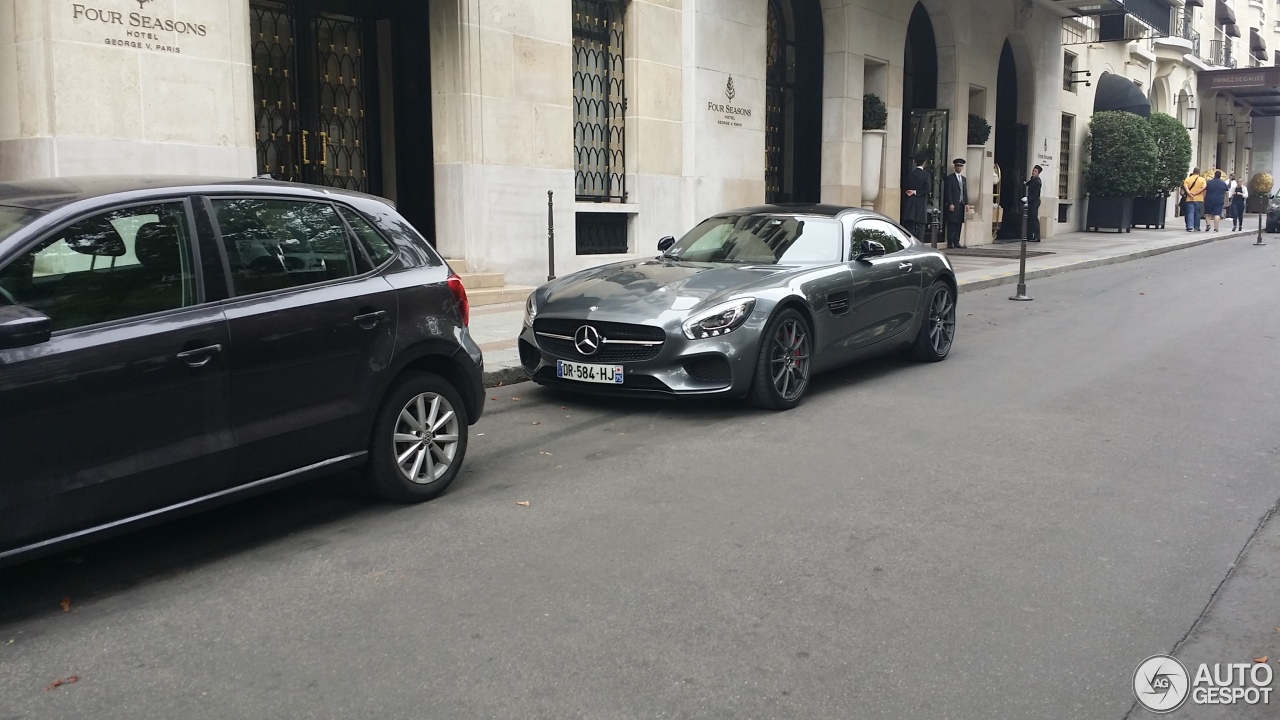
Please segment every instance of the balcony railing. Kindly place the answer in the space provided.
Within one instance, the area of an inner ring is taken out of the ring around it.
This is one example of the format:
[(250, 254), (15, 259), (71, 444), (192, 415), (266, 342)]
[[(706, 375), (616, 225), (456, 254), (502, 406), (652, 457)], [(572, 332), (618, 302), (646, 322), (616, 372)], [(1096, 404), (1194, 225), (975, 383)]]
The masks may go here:
[(1232, 48), (1232, 42), (1228, 39), (1216, 39), (1210, 42), (1210, 55), (1209, 62), (1214, 65), (1227, 68), (1237, 68), (1237, 60), (1233, 57)]
[(1201, 34), (1193, 29), (1192, 15), (1189, 10), (1184, 9), (1179, 11), (1175, 19), (1174, 26), (1174, 34), (1178, 37), (1189, 41), (1192, 46), (1192, 52), (1195, 56), (1203, 58), (1201, 47)]

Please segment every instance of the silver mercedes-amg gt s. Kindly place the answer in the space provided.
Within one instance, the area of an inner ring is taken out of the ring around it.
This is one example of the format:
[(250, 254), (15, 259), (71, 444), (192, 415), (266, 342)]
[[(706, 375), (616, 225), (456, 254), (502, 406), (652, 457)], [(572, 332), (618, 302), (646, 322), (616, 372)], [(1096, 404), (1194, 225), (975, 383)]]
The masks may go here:
[(954, 340), (957, 290), (955, 274), (947, 258), (880, 214), (860, 209), (818, 204), (751, 207), (719, 214), (699, 224), (680, 239), (662, 238), (657, 258), (611, 264), (565, 276), (540, 287), (529, 298), (519, 342), (520, 361), (533, 380), (544, 385), (594, 393), (744, 396), (756, 406), (785, 410), (799, 403), (814, 373), (886, 352), (905, 350), (921, 361), (945, 360)]

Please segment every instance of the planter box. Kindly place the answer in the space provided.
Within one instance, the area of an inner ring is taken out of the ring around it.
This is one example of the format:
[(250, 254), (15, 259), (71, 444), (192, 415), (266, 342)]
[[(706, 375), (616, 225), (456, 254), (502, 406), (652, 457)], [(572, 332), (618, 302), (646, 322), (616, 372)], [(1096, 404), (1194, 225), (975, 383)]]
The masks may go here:
[(1132, 227), (1143, 226), (1147, 228), (1165, 228), (1168, 205), (1168, 196), (1156, 198), (1137, 198), (1133, 199), (1131, 223)]
[(863, 130), (862, 177), (862, 205), (869, 208), (873, 207), (880, 194), (883, 154), (887, 130)]
[(1098, 231), (1104, 228), (1109, 229), (1114, 229), (1118, 232), (1130, 232), (1132, 225), (1133, 199), (1125, 197), (1102, 197), (1090, 196), (1088, 200), (1087, 218), (1085, 225), (1085, 231)]

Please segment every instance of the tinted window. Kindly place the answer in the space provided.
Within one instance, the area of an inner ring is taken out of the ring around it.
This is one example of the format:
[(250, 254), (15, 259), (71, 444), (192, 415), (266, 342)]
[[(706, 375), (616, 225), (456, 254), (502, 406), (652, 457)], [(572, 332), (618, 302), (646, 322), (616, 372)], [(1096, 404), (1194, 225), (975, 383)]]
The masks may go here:
[(348, 208), (342, 208), (341, 212), (369, 253), (375, 267), (379, 266), (394, 254), (391, 244), (357, 213)]
[(235, 291), (238, 296), (301, 286), (349, 277), (355, 274), (355, 264), (346, 228), (333, 206), (327, 203), (268, 199), (213, 200), (215, 213), (226, 249)]
[(841, 243), (839, 223), (825, 219), (778, 215), (742, 215), (710, 218), (690, 231), (667, 252), (668, 256), (691, 262), (732, 262), (755, 263), (804, 262), (835, 262), (839, 260)]
[(41, 214), (28, 209), (6, 206), (0, 206), (0, 240), (2, 240), (28, 224)]
[(853, 245), (855, 253), (861, 240), (872, 240), (884, 244), (886, 255), (903, 250), (905, 239), (900, 230), (890, 223), (881, 220), (869, 219), (858, 222), (853, 231)]
[(183, 307), (196, 304), (196, 288), (187, 219), (182, 203), (164, 203), (118, 210), (90, 217), (59, 231), (0, 270), (0, 303), (17, 302), (50, 316), (55, 331)]

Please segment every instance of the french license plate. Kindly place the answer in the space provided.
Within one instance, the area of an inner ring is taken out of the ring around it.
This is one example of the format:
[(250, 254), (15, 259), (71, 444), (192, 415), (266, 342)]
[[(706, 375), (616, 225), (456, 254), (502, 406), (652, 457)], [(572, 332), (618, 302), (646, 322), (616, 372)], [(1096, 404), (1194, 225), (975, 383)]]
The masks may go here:
[(577, 363), (557, 360), (557, 376), (562, 379), (567, 379), (575, 381), (614, 384), (623, 384), (624, 370), (621, 366), (600, 365)]

